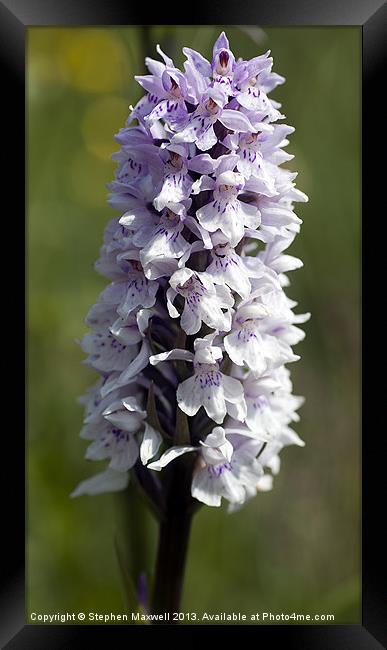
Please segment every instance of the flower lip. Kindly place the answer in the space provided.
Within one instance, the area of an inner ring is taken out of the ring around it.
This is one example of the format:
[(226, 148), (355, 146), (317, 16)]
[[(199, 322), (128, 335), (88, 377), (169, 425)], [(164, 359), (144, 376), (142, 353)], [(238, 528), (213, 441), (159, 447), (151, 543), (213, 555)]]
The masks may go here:
[(194, 361), (193, 366), (195, 373), (200, 380), (201, 387), (210, 385), (214, 386), (219, 386), (221, 379), (221, 375), (219, 371), (219, 365), (216, 361), (212, 362), (210, 359), (205, 362), (200, 362)]
[(208, 464), (207, 469), (208, 473), (215, 478), (219, 478), (225, 471), (230, 470), (231, 470), (232, 466), (230, 463), (226, 462), (227, 463), (212, 464)]

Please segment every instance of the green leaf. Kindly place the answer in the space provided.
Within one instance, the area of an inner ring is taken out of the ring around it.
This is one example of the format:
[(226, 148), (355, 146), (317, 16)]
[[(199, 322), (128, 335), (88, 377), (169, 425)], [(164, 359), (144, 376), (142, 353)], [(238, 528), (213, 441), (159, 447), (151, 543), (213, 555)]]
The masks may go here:
[(176, 419), (175, 440), (175, 444), (179, 445), (190, 444), (190, 433), (187, 416), (178, 406), (176, 413)]
[(147, 412), (147, 416), (146, 420), (150, 426), (159, 431), (163, 438), (171, 442), (171, 437), (162, 427), (159, 420), (157, 410), (155, 399), (154, 388), (154, 382), (152, 381), (149, 387), (148, 392), (147, 406), (146, 407)]
[(139, 611), (139, 605), (135, 585), (127, 567), (125, 558), (123, 553), (120, 547), (117, 534), (114, 539), (114, 544), (119, 565), (123, 582), (126, 605), (129, 612), (135, 612)]

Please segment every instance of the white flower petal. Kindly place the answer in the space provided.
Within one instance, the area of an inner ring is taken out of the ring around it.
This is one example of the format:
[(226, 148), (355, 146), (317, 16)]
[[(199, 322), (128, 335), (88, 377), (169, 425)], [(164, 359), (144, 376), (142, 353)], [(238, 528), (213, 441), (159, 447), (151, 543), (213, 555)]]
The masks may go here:
[(197, 451), (197, 448), (192, 446), (176, 446), (168, 449), (158, 460), (151, 463), (147, 465), (148, 468), (156, 471), (160, 471), (173, 460), (182, 455), (193, 451)]
[(219, 480), (220, 480), (222, 488), (222, 495), (231, 503), (235, 503), (242, 504), (245, 500), (245, 490), (242, 484), (230, 469), (226, 469), (222, 474)]
[(196, 414), (202, 405), (202, 391), (200, 387), (198, 387), (194, 377), (191, 377), (179, 384), (177, 391), (177, 401), (179, 406), (183, 412), (190, 416), (192, 416)]
[(173, 302), (177, 295), (177, 292), (171, 287), (169, 287), (166, 293), (167, 302), (167, 306), (168, 312), (172, 319), (173, 318), (177, 318), (179, 317), (179, 313), (175, 307), (174, 308)]
[(129, 480), (129, 474), (126, 472), (118, 472), (110, 468), (107, 469), (107, 470), (81, 482), (70, 495), (71, 497), (75, 497), (83, 495), (94, 495), (109, 492), (121, 491), (127, 487)]
[(162, 361), (173, 360), (183, 360), (189, 362), (193, 360), (194, 356), (190, 351), (179, 349), (173, 349), (173, 350), (156, 355), (152, 355), (149, 360), (151, 365), (156, 365)]
[(192, 335), (197, 333), (200, 329), (202, 324), (201, 312), (199, 316), (199, 305), (191, 306), (186, 302), (181, 317), (180, 323), (182, 328), (188, 335)]
[(162, 440), (160, 433), (146, 422), (145, 423), (145, 429), (142, 441), (140, 448), (140, 457), (143, 464), (146, 465), (148, 461), (156, 455), (161, 444)]
[(219, 424), (223, 423), (225, 417), (227, 412), (226, 403), (225, 401), (223, 388), (221, 385), (214, 388), (212, 387), (206, 387), (203, 391), (203, 397), (202, 395), (204, 409), (209, 417)]
[(267, 491), (271, 491), (273, 486), (273, 477), (271, 474), (267, 473), (258, 479), (257, 486), (256, 486), (258, 491), (266, 492)]
[(218, 492), (216, 482), (208, 472), (207, 468), (205, 468), (194, 474), (192, 483), (191, 492), (192, 496), (201, 502), (209, 506), (219, 507), (221, 504), (221, 496)]
[(115, 447), (112, 451), (111, 459), (109, 467), (117, 471), (124, 472), (132, 468), (137, 461), (139, 452), (137, 438), (132, 434), (128, 434), (128, 440), (121, 440), (116, 443)]

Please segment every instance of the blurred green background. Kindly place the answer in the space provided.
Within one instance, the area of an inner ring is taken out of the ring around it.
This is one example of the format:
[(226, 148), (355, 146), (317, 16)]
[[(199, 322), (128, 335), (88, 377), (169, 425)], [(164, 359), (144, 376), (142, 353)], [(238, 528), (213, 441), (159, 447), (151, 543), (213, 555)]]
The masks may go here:
[[(292, 274), (289, 295), (299, 301), (300, 311), (312, 311), (312, 320), (306, 325), (307, 339), (296, 348), (303, 360), (291, 366), (296, 394), (307, 396), (297, 431), (306, 442), (306, 448), (288, 448), (282, 454), (282, 468), (271, 493), (262, 493), (239, 512), (228, 516), (226, 509), (203, 508), (194, 520), (183, 605), (185, 611), (212, 611), (334, 613), (336, 623), (360, 623), (360, 435), (359, 431), (360, 167), (360, 28), (231, 28), (226, 29), (235, 55), (249, 58), (270, 49), (274, 58), (274, 69), (288, 79), (272, 96), (282, 103), (287, 123), (297, 127), (288, 149), (296, 158), (287, 166), (299, 171), (298, 186), (310, 196), (310, 203), (295, 206), (305, 224), (290, 252), (303, 258), (304, 268)], [(96, 376), (81, 364), (83, 354), (74, 341), (84, 333), (83, 318), (106, 282), (93, 271), (105, 224), (115, 213), (106, 205), (106, 186), (115, 171), (110, 156), (117, 148), (112, 136), (124, 123), (131, 105), (142, 95), (132, 75), (143, 73), (145, 54), (156, 58), (156, 42), (181, 66), (183, 58), (181, 48), (187, 44), (209, 57), (213, 43), (223, 27), (154, 26), (118, 28), (28, 28), (28, 283), (29, 287), (28, 450), (28, 612), (73, 611), (124, 612), (123, 593), (113, 540), (118, 535), (125, 547), (124, 524), (133, 532), (148, 527), (148, 548), (133, 540), (138, 564), (145, 553), (154, 552), (155, 525), (147, 516), (143, 522), (137, 510), (122, 509), (123, 494), (71, 500), (68, 495), (78, 482), (99, 470), (100, 465), (83, 460), (86, 443), (78, 437), (83, 413), (75, 401)]]

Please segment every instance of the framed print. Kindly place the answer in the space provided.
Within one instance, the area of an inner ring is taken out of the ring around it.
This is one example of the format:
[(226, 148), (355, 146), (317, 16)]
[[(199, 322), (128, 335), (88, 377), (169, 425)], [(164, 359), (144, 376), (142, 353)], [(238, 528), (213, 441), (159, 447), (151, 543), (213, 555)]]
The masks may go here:
[[(7, 397), (14, 400), (6, 430), (4, 539), (6, 543), (0, 612), (3, 648), (81, 647), (91, 638), (152, 639), (154, 627), (178, 635), (217, 634), (219, 625), (233, 638), (251, 631), (262, 642), (286, 643), (289, 648), (379, 649), (387, 644), (383, 517), (384, 477), (383, 393), (374, 368), (382, 365), (382, 297), (376, 302), (376, 262), (385, 258), (376, 249), (383, 241), (383, 101), (386, 10), (383, 2), (246, 3), (241, 11), (230, 2), (204, 8), (184, 25), (162, 24), (163, 19), (122, 3), (5, 1), (0, 6), (0, 55), (3, 73), (4, 193), (6, 198), (4, 250), (11, 262), (3, 267), (8, 330), (4, 340), (13, 357), (5, 366)], [(23, 319), (25, 323), (25, 419), (21, 405)], [(378, 324), (370, 324), (378, 304)]]

